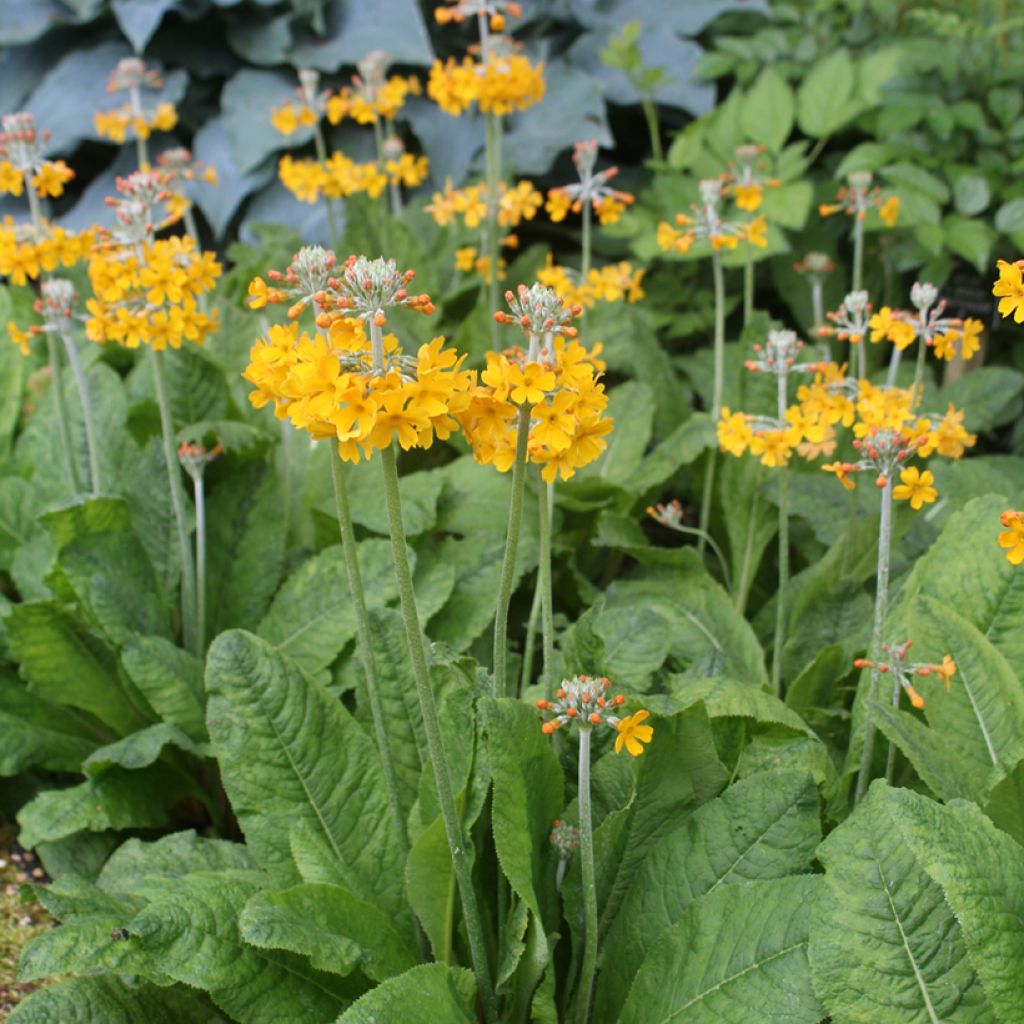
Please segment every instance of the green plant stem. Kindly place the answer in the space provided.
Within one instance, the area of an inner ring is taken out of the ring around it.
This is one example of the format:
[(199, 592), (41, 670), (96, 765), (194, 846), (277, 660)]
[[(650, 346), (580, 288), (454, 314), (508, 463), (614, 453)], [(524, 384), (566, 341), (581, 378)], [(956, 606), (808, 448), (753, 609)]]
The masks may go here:
[(538, 496), (539, 539), (540, 543), (538, 577), (538, 590), (540, 597), (542, 632), (542, 679), (544, 683), (546, 696), (550, 696), (553, 684), (552, 675), (554, 663), (554, 639), (552, 577), (552, 557), (551, 528), (553, 497), (553, 484), (541, 483)]
[[(498, 212), (501, 172), (501, 143), (502, 125), (499, 115), (487, 114), (485, 120), (485, 174), (488, 197), (487, 220), (487, 256), (489, 263), (488, 298), (489, 312), (497, 311), (499, 304), (499, 237)], [(499, 325), (490, 317), (492, 349), (500, 349)]]
[(195, 632), (197, 649), (202, 657), (205, 653), (206, 593), (206, 546), (205, 486), (202, 470), (193, 478), (196, 531), (195, 555), (196, 573), (196, 620)]
[(527, 448), (530, 424), (530, 405), (523, 403), (518, 414), (515, 457), (512, 468), (512, 488), (507, 526), (506, 541), (496, 605), (494, 632), (493, 657), (495, 696), (508, 697), (507, 663), (508, 647), (508, 619), (515, 574), (515, 566), (521, 525), (526, 469)]
[(825, 324), (824, 318), (823, 297), (823, 283), (819, 280), (814, 280), (811, 284), (811, 289), (813, 326), (816, 331)]
[(455, 800), (436, 706), (432, 689), (406, 549), (406, 540), (402, 517), (396, 456), (392, 445), (381, 450), (386, 505), (393, 559), (407, 644), (441, 811), (459, 893), (472, 963), (485, 1019), (489, 1024), (496, 1024), (498, 1019), (496, 999), (488, 966), (483, 929), (461, 822)]
[[(392, 212), (396, 218), (401, 218), (404, 212), (404, 206), (401, 183), (396, 180), (389, 181), (389, 190)], [(387, 123), (387, 131), (389, 135), (394, 135), (394, 121), (388, 118)], [(382, 168), (386, 174), (386, 168)]]
[[(881, 499), (875, 605), (870, 654), (872, 660), (877, 663), (882, 653), (881, 648), (887, 609), (892, 531), (892, 481), (890, 477), (882, 491)], [(876, 732), (876, 727), (870, 716), (870, 705), (875, 698), (880, 682), (881, 674), (877, 668), (872, 668), (869, 682), (863, 747), (855, 793), (855, 803), (860, 801), (866, 792), (870, 778)]]
[[(714, 354), (713, 386), (711, 416), (712, 422), (716, 424), (720, 416), (724, 383), (725, 339), (725, 305), (724, 276), (718, 252), (713, 250), (711, 259), (714, 284), (715, 314), (713, 350)], [(717, 449), (713, 447), (709, 454), (705, 475), (699, 523), (700, 530), (707, 535), (711, 511), (717, 456)], [(702, 556), (706, 543), (702, 536), (698, 544), (698, 551)]]
[[(325, 196), (325, 202), (328, 219), (328, 231), (332, 250), (337, 251), (339, 241), (334, 203), (333, 199)], [(317, 158), (322, 167), (326, 167), (327, 159), (326, 146), (321, 126), (318, 120), (314, 127), (314, 142)]]
[(73, 492), (77, 494), (80, 489), (80, 485), (75, 454), (72, 448), (67, 408), (62, 386), (61, 368), (57, 344), (51, 332), (46, 332), (48, 358), (52, 380), (59, 437), (64, 455), (66, 468)]
[(864, 336), (856, 346), (857, 352), (858, 374), (859, 379), (866, 380), (868, 376), (867, 365), (867, 338)]
[(152, 349), (155, 387), (160, 415), (164, 456), (181, 558), (182, 572), (181, 584), (182, 628), (186, 650), (198, 657), (202, 655), (195, 634), (195, 620), (196, 588), (195, 565), (180, 478), (180, 468), (174, 444), (174, 430), (167, 394), (163, 350)]
[[(147, 140), (136, 132), (136, 148), (138, 167), (140, 171), (149, 164)], [(143, 118), (143, 114), (140, 91), (137, 85), (129, 89), (129, 98), (133, 113), (136, 117)]]
[(385, 721), (367, 611), (345, 478), (347, 468), (337, 452), (337, 446), (332, 444), (331, 471), (349, 595), (355, 614), (358, 655), (363, 666), (368, 700), (389, 803), (393, 826), (404, 861), (410, 851), (399, 794), (399, 788)]
[(927, 347), (923, 338), (919, 338), (917, 342), (918, 350), (915, 365), (915, 372), (911, 396), (912, 403), (911, 408), (915, 412), (920, 406), (923, 399), (924, 381), (924, 375)]
[(864, 250), (864, 220), (858, 213), (854, 213), (853, 246), (853, 256), (852, 291), (862, 291)]
[[(885, 775), (885, 779), (887, 784), (891, 785), (894, 777), (896, 748), (893, 742), (889, 739), (888, 746)], [(899, 709), (900, 694), (902, 687), (898, 677), (893, 682), (892, 706), (895, 711)]]
[(579, 732), (580, 738), (578, 778), (578, 798), (580, 825), (580, 851), (584, 912), (584, 947), (582, 964), (576, 998), (576, 1024), (588, 1024), (597, 954), (598, 918), (591, 803), (590, 778), (591, 728), (581, 728)]
[(663, 162), (664, 158), (660, 134), (660, 128), (656, 105), (650, 96), (641, 96), (641, 103), (651, 141), (652, 158), (659, 164)]
[(734, 594), (734, 603), (738, 611), (743, 614), (753, 580), (752, 564), (754, 536), (757, 523), (757, 516), (760, 499), (761, 465), (756, 463), (757, 475), (748, 522), (748, 528), (744, 548), (743, 559), (737, 579)]
[(887, 374), (887, 386), (892, 388), (895, 384), (902, 356), (902, 350), (894, 345)]
[(748, 326), (753, 315), (754, 305), (755, 267), (749, 244), (747, 248), (747, 256), (744, 268), (744, 288), (743, 321), (744, 327)]
[[(782, 698), (784, 689), (783, 674), (783, 653), (787, 622), (786, 595), (789, 573), (788, 481), (788, 466), (779, 466), (778, 555), (779, 567), (778, 572), (779, 580), (772, 664), (772, 678), (776, 696)], [(783, 422), (788, 402), (788, 373), (783, 369), (777, 376), (777, 407), (779, 423)]]
[(62, 330), (61, 336), (78, 392), (80, 405), (82, 412), (84, 429), (90, 472), (91, 493), (95, 495), (101, 492), (101, 484), (99, 462), (99, 451), (88, 384), (74, 338)]
[(581, 260), (580, 279), (581, 283), (585, 282), (590, 271), (592, 259), (592, 209), (590, 201), (583, 203), (582, 216), (581, 243)]
[(538, 569), (538, 575), (534, 590), (534, 594), (527, 626), (520, 680), (520, 694), (529, 686), (532, 680), (537, 627), (540, 618), (541, 600), (541, 588)]

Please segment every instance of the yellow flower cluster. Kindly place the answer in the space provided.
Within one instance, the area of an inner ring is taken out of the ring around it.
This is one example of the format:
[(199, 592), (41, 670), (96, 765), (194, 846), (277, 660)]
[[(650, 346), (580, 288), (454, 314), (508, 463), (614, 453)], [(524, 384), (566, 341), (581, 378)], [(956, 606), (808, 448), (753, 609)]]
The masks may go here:
[(466, 55), (460, 62), (451, 57), (445, 62), (435, 61), (430, 71), (426, 93), (447, 114), (458, 117), (476, 103), (481, 113), (499, 116), (527, 109), (540, 101), (545, 94), (544, 63), (533, 65), (526, 57), (519, 54), (498, 55), (494, 53), (481, 63)]
[(168, 132), (174, 129), (178, 120), (177, 111), (172, 103), (159, 103), (151, 113), (135, 112), (129, 102), (116, 108), (94, 114), (94, 128), (99, 135), (119, 144), (125, 143), (130, 130), (137, 138), (148, 139), (154, 131)]
[(68, 267), (88, 257), (95, 240), (95, 233), (88, 229), (78, 233), (67, 231), (46, 221), (41, 222), (42, 238), (36, 239), (31, 227), (18, 225), (7, 215), (0, 224), (0, 274), (16, 285), (22, 285), (56, 269), (59, 264)]
[(87, 302), (86, 336), (96, 343), (114, 342), (130, 349), (145, 344), (157, 350), (180, 347), (185, 339), (199, 345), (217, 328), (216, 316), (205, 313), (199, 307), (198, 299), (212, 289), (222, 269), (212, 253), (198, 251), (192, 238), (172, 237), (141, 244), (138, 248), (109, 244), (98, 247), (90, 260), (88, 270), (94, 294)]
[(1016, 324), (1024, 323), (1024, 264), (1024, 260), (1018, 260), (1012, 263), (1004, 260), (997, 260), (999, 276), (993, 286), (992, 294), (999, 299), (998, 312), (1004, 318), (1012, 315)]
[(837, 194), (837, 202), (830, 204), (819, 204), (819, 214), (824, 218), (841, 211), (864, 221), (869, 209), (876, 208), (883, 223), (890, 229), (894, 227), (898, 217), (900, 206), (900, 201), (897, 195), (891, 195), (884, 199), (878, 186), (872, 187), (873, 175), (866, 171), (851, 172), (847, 177), (847, 185), (840, 187)]
[(999, 537), (999, 546), (1006, 550), (1006, 558), (1013, 566), (1018, 566), (1024, 563), (1024, 512), (1012, 510), (1007, 510), (1001, 514), (1000, 521), (1005, 530)]
[[(759, 216), (744, 225), (733, 225), (721, 224), (723, 230), (712, 230), (706, 236), (714, 250), (719, 251), (724, 249), (735, 250), (741, 240), (759, 248), (767, 248), (767, 222), (763, 216)], [(694, 219), (684, 214), (677, 214), (675, 219), (678, 228), (665, 221), (659, 223), (656, 234), (657, 245), (664, 251), (685, 254), (701, 236), (693, 227)], [(723, 229), (730, 226), (730, 230)]]
[[(486, 219), (490, 200), (487, 187), (483, 182), (456, 190), (448, 180), (443, 191), (435, 193), (426, 208), (438, 225), (445, 227), (460, 217), (467, 228), (479, 228)], [(516, 227), (523, 221), (533, 220), (543, 201), (543, 197), (530, 181), (524, 180), (511, 187), (502, 182), (499, 186), (497, 219), (499, 227), (508, 228)]]
[(286, 154), (279, 162), (279, 176), (282, 183), (300, 202), (315, 203), (322, 195), (328, 198), (340, 198), (363, 192), (376, 200), (389, 183), (414, 187), (422, 183), (428, 172), (428, 157), (403, 154), (395, 160), (386, 160), (383, 171), (376, 162), (357, 163), (336, 150), (324, 163), (310, 158), (296, 160)]
[[(605, 225), (616, 223), (629, 206), (634, 202), (635, 196), (618, 190), (609, 190), (606, 195), (596, 196), (590, 201), (600, 224)], [(565, 219), (569, 212), (579, 213), (582, 208), (582, 201), (575, 197), (566, 187), (556, 187), (549, 190), (545, 209), (553, 223), (558, 223)]]
[[(65, 184), (74, 177), (74, 171), (62, 160), (41, 162), (29, 179), (29, 184), (41, 198), (58, 197), (63, 194)], [(0, 194), (10, 194), (17, 197), (23, 194), (26, 175), (7, 160), (0, 160)]]
[(394, 334), (384, 336), (385, 371), (373, 373), (371, 347), (362, 319), (342, 317), (332, 321), (325, 335), (300, 333), (297, 322), (270, 327), (267, 337), (254, 344), (244, 376), (255, 388), (249, 399), (257, 409), (271, 403), (278, 418), (285, 419), (319, 439), (337, 438), (341, 458), (355, 463), (397, 440), (403, 449), (430, 447), (435, 437), (445, 440), (458, 428), (458, 418), (468, 409), (475, 373), (461, 369), (463, 360), (439, 337), (420, 347), (415, 357), (405, 357)]
[(315, 125), (319, 119), (317, 111), (307, 104), (289, 101), (278, 107), (271, 109), (270, 120), (273, 127), (281, 134), (287, 136), (291, 135), (301, 127), (309, 127)]
[(626, 301), (632, 304), (641, 301), (645, 295), (641, 283), (645, 272), (643, 268), (635, 268), (627, 261), (591, 269), (584, 281), (576, 281), (567, 267), (553, 264), (549, 254), (547, 265), (537, 273), (537, 280), (554, 290), (565, 302), (566, 306), (578, 306), (584, 309), (592, 308), (599, 302), (611, 302)]
[(376, 123), (379, 119), (392, 120), (404, 105), (409, 95), (421, 95), (421, 82), (415, 77), (391, 76), (371, 89), (346, 86), (326, 100), (326, 116), (332, 125), (337, 125), (347, 117), (363, 125)]
[(598, 458), (607, 445), (604, 437), (612, 430), (612, 421), (602, 414), (608, 404), (603, 385), (599, 381), (604, 365), (597, 357), (599, 349), (589, 353), (577, 340), (554, 337), (551, 350), (541, 351), (539, 360), (529, 360), (519, 347), (502, 353), (489, 352), (480, 384), (472, 389), (468, 409), (458, 417), (478, 463), (495, 466), (501, 472), (509, 471), (516, 457), (516, 421), (520, 405), (529, 405), (531, 421), (528, 444), (528, 460), (541, 466), (541, 477), (550, 484), (559, 474), (563, 480), (571, 478), (578, 469)]

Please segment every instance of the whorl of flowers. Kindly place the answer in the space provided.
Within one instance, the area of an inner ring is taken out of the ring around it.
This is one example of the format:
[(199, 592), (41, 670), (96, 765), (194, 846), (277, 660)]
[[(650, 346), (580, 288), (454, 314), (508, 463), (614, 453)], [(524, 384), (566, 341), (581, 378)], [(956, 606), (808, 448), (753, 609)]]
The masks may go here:
[(179, 146), (164, 151), (156, 157), (156, 166), (169, 193), (166, 203), (169, 212), (176, 220), (184, 215), (186, 210), (191, 209), (192, 203), (184, 193), (185, 186), (189, 183), (200, 181), (210, 185), (216, 185), (218, 181), (215, 168), (196, 161), (188, 148)]
[(835, 261), (825, 253), (817, 251), (808, 251), (802, 259), (793, 265), (795, 271), (803, 275), (813, 283), (824, 283), (826, 277), (836, 270)]
[(421, 86), (418, 78), (386, 75), (392, 59), (385, 51), (377, 50), (366, 55), (358, 64), (358, 73), (352, 77), (352, 86), (344, 86), (336, 93), (328, 97), (326, 104), (326, 117), (335, 126), (347, 117), (363, 125), (372, 124), (380, 120), (391, 121), (404, 105), (408, 96), (421, 94)]
[(51, 278), (41, 282), (39, 298), (34, 301), (33, 309), (42, 319), (42, 325), (32, 325), (23, 330), (13, 321), (8, 322), (7, 329), (12, 342), (19, 346), (22, 355), (30, 355), (30, 341), (36, 336), (46, 333), (51, 333), (63, 337), (71, 330), (76, 314), (77, 293), (72, 282), (61, 278)]
[(476, 103), (481, 113), (502, 116), (527, 109), (542, 100), (545, 94), (544, 63), (534, 64), (524, 55), (501, 50), (510, 50), (510, 46), (491, 45), (486, 58), (481, 61), (467, 55), (460, 60), (450, 57), (444, 63), (437, 59), (430, 70), (426, 93), (445, 113), (458, 117)]
[(574, 721), (581, 731), (607, 725), (618, 733), (614, 747), (617, 754), (625, 746), (630, 756), (638, 756), (643, 753), (643, 745), (651, 741), (654, 727), (642, 724), (649, 716), (649, 712), (641, 710), (629, 716), (619, 717), (617, 711), (626, 700), (622, 695), (609, 696), (610, 680), (578, 675), (562, 681), (557, 691), (555, 700), (538, 700), (535, 705), (549, 717), (542, 726), (542, 731), (547, 735)]
[[(473, 229), (482, 227), (486, 220), (491, 200), (486, 184), (481, 182), (455, 190), (449, 180), (441, 192), (435, 192), (430, 203), (425, 207), (438, 225), (444, 227), (460, 219), (465, 227)], [(543, 197), (530, 181), (523, 180), (511, 186), (504, 182), (500, 183), (496, 202), (498, 226), (504, 228), (516, 228), (521, 222), (532, 220), (542, 205)]]
[(761, 207), (765, 187), (777, 188), (780, 183), (778, 179), (766, 177), (763, 172), (761, 157), (766, 149), (763, 145), (742, 145), (735, 148), (736, 163), (731, 165), (723, 176), (724, 184), (724, 194), (733, 199), (737, 208), (745, 213), (754, 213)]
[(881, 189), (872, 185), (874, 175), (869, 171), (854, 171), (847, 176), (847, 185), (839, 187), (836, 203), (819, 205), (819, 214), (825, 218), (841, 211), (850, 216), (855, 216), (861, 220), (865, 219), (869, 210), (877, 209), (880, 217), (888, 228), (894, 227), (899, 212), (900, 202), (895, 194), (883, 199)]
[(154, 212), (168, 197), (161, 174), (141, 171), (116, 181), (121, 198), (107, 200), (115, 209), (116, 225), (109, 231), (102, 231), (87, 268), (95, 297), (87, 301), (86, 336), (98, 343), (114, 342), (130, 349), (145, 344), (157, 349), (178, 348), (186, 340), (200, 345), (217, 326), (216, 317), (200, 309), (199, 298), (213, 288), (222, 270), (213, 253), (198, 250), (194, 241), (186, 236), (154, 240)]
[(53, 161), (43, 158), (43, 143), (50, 137), (47, 131), (41, 135), (37, 132), (33, 115), (24, 112), (5, 115), (0, 120), (0, 194), (22, 195), (26, 180), (39, 198), (58, 197), (63, 194), (65, 184), (75, 176), (73, 170), (62, 160)]
[(952, 677), (956, 674), (956, 664), (949, 654), (944, 655), (942, 663), (907, 663), (907, 656), (913, 641), (908, 640), (899, 645), (882, 644), (882, 651), (889, 656), (886, 661), (875, 661), (863, 658), (856, 659), (853, 666), (859, 669), (874, 669), (883, 674), (888, 674), (895, 678), (910, 700), (913, 707), (920, 709), (925, 706), (925, 701), (917, 692), (911, 683), (912, 678), (922, 678), (937, 676), (943, 679), (948, 691)]
[(608, 182), (618, 173), (618, 168), (613, 166), (598, 173), (594, 173), (598, 152), (598, 141), (594, 139), (575, 143), (573, 157), (579, 178), (578, 182), (549, 189), (545, 208), (552, 221), (557, 222), (564, 220), (569, 211), (580, 213), (585, 205), (589, 204), (602, 225), (617, 222), (622, 214), (634, 201), (634, 195), (609, 187)]
[[(405, 307), (416, 312), (434, 312), (428, 296), (407, 293), (413, 272), (398, 272), (395, 261), (352, 256), (338, 270), (334, 254), (315, 246), (300, 251), (285, 273), (269, 272), (273, 288), (258, 278), (250, 287), (250, 304), (258, 308), (269, 303), (290, 302), (291, 324), (274, 326), (253, 346), (244, 376), (255, 388), (249, 398), (256, 408), (271, 404), (277, 416), (321, 439), (336, 438), (341, 457), (354, 463), (397, 440), (403, 449), (431, 446), (435, 437), (446, 440), (458, 427), (457, 417), (468, 407), (475, 374), (462, 369), (462, 359), (440, 337), (420, 346), (416, 354), (405, 354), (394, 335), (381, 334), (390, 309)], [(316, 312), (316, 333), (301, 332), (296, 318), (310, 302)]]
[(642, 282), (645, 272), (643, 268), (635, 268), (627, 261), (590, 269), (584, 280), (579, 280), (579, 275), (575, 270), (553, 263), (549, 253), (547, 265), (538, 271), (537, 276), (539, 282), (553, 289), (568, 306), (577, 306), (584, 310), (592, 308), (599, 302), (612, 302), (625, 301), (631, 304), (641, 301), (644, 297)]
[(106, 88), (107, 93), (129, 92), (129, 100), (120, 106), (94, 115), (94, 126), (97, 133), (119, 144), (124, 143), (130, 131), (137, 138), (148, 139), (153, 131), (172, 131), (177, 123), (177, 113), (172, 103), (161, 102), (149, 109), (142, 104), (142, 88), (160, 89), (163, 83), (159, 72), (147, 66), (142, 60), (133, 57), (121, 59), (109, 77)]
[(24, 285), (30, 280), (38, 279), (42, 273), (50, 273), (60, 266), (69, 267), (89, 257), (95, 240), (95, 233), (91, 228), (76, 233), (55, 225), (43, 218), (39, 219), (38, 229), (30, 222), (17, 222), (7, 215), (0, 224), (0, 274), (16, 285)]
[(453, 0), (434, 9), (435, 20), (439, 25), (458, 24), (465, 20), (477, 19), (478, 23), (482, 21), (494, 32), (503, 32), (506, 27), (506, 17), (520, 17), (522, 13), (522, 5), (514, 0)]
[(723, 219), (720, 210), (724, 184), (718, 179), (704, 179), (699, 183), (700, 203), (691, 205), (691, 214), (677, 214), (675, 219), (677, 227), (663, 221), (657, 227), (657, 243), (662, 250), (684, 254), (697, 242), (708, 240), (713, 250), (735, 249), (741, 240), (760, 248), (767, 247), (766, 224), (762, 216), (746, 224)]

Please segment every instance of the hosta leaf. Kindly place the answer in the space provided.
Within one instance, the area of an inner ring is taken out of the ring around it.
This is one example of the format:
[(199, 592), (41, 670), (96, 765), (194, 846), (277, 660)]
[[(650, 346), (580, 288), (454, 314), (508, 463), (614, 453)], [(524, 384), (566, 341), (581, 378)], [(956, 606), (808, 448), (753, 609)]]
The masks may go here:
[(274, 475), (267, 467), (257, 466), (229, 479), (212, 489), (207, 502), (207, 518), (209, 523), (207, 583), (208, 635), (213, 636), (230, 627), (254, 628), (263, 616), (280, 580), (283, 562), (286, 529), (283, 512), (283, 498)]
[[(314, 675), (329, 666), (356, 634), (356, 620), (346, 576), (342, 546), (338, 544), (325, 549), (305, 562), (289, 576), (278, 593), (258, 628), (258, 634), (286, 654), (307, 672)], [(380, 607), (397, 596), (389, 542), (375, 539), (357, 543), (357, 554), (367, 607)]]
[(624, 900), (621, 911), (603, 943), (596, 1007), (597, 1019), (614, 1020), (627, 995), (634, 976), (649, 951), (659, 945), (665, 930), (675, 924), (694, 900), (722, 885), (782, 877), (807, 871), (820, 837), (819, 802), (812, 778), (803, 771), (766, 771), (732, 785), (723, 795), (699, 808), (684, 826), (663, 837), (649, 852)]
[(908, 790), (884, 790), (877, 782), (873, 789), (882, 790), (897, 831), (927, 873), (945, 895), (945, 901), (959, 923), (972, 965), (999, 1020), (1012, 1021), (1017, 1017), (1024, 998), (1024, 980), (1018, 966), (1024, 961), (1024, 932), (1020, 923), (1024, 918), (1024, 848), (992, 825), (976, 806), (959, 802), (945, 807)]
[(206, 995), (181, 986), (161, 987), (145, 982), (131, 983), (118, 975), (77, 977), (45, 986), (33, 993), (16, 1007), (9, 1019), (12, 1024), (93, 1024), (102, 1020), (106, 1024), (181, 1024), (184, 1020), (201, 1024), (226, 1024), (227, 1019), (217, 1012)]
[(795, 877), (725, 886), (695, 901), (648, 955), (637, 976), (619, 1020), (620, 1024), (744, 1024), (817, 1024), (825, 1015), (812, 989), (806, 951), (810, 903), (822, 883), (818, 876)]
[(891, 792), (879, 781), (856, 810), (821, 846), (817, 855), (826, 868), (825, 883), (813, 907), (809, 953), (815, 989), (837, 1024), (871, 1024), (894, 1016), (911, 1024), (933, 1024), (937, 1021), (994, 1021), (958, 924), (940, 886), (928, 876), (902, 836), (898, 824), (899, 810)]
[(385, 1021), (418, 1020), (428, 1021), (432, 1024), (474, 1024), (478, 1020), (475, 1008), (475, 985), (472, 974), (467, 970), (449, 967), (443, 964), (426, 964), (418, 966), (395, 978), (390, 979), (361, 998), (339, 1017), (335, 1024), (381, 1024)]
[(130, 639), (121, 651), (121, 664), (127, 676), (157, 714), (167, 722), (179, 727), (196, 743), (206, 741), (205, 701), (202, 664), (194, 656), (162, 637), (137, 636)]
[(361, 900), (340, 886), (320, 884), (301, 884), (285, 890), (259, 892), (252, 896), (245, 905), (238, 921), (243, 939), (257, 947), (282, 949), (308, 956), (313, 967), (342, 975), (358, 969), (375, 981), (383, 981), (414, 966), (418, 959), (415, 949), (394, 930), (388, 917), (376, 906)]
[(337, 883), (402, 920), (406, 914), (402, 892), (402, 865), (397, 838), (393, 834), (380, 767), (370, 736), (344, 708), (289, 660), (258, 638), (242, 631), (230, 631), (213, 641), (207, 660), (208, 725), (213, 747), (218, 755), (223, 781), (237, 817), (258, 862), (268, 870), (290, 874), (289, 830), (298, 824), (306, 826), (331, 852)]

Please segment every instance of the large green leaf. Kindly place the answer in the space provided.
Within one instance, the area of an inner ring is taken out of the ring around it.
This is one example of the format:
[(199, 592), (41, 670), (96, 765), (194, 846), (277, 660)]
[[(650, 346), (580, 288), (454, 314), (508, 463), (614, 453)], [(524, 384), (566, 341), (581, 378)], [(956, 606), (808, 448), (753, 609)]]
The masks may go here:
[(818, 876), (800, 876), (725, 886), (696, 900), (646, 957), (633, 985), (619, 1020), (620, 1024), (710, 1024), (734, 1021), (746, 1024), (817, 1024), (825, 1014), (812, 989), (807, 957), (809, 907), (822, 882)]
[[(167, 469), (160, 438), (154, 436), (140, 452), (134, 465), (127, 470), (124, 491), (136, 534), (145, 548), (165, 594), (175, 595), (181, 572), (181, 553), (168, 483)], [(191, 505), (184, 497), (184, 487), (176, 474), (176, 485), (182, 493), (186, 509), (191, 510)]]
[(1024, 1000), (1024, 979), (1019, 968), (1024, 959), (1024, 881), (1024, 848), (995, 827), (974, 804), (959, 802), (945, 807), (908, 790), (882, 790), (898, 833), (933, 882), (942, 889), (948, 908), (959, 924), (970, 960), (999, 1021), (1016, 1021)]
[(744, 97), (740, 116), (741, 124), (747, 136), (754, 142), (762, 144), (774, 153), (780, 150), (791, 132), (795, 115), (795, 100), (792, 90), (784, 78), (772, 65), (767, 65), (762, 71)]
[(669, 678), (669, 686), (674, 697), (676, 706), (688, 707), (698, 702), (703, 703), (710, 718), (736, 717), (752, 719), (759, 723), (784, 726), (791, 730), (813, 736), (812, 732), (799, 715), (773, 695), (760, 688), (728, 678), (690, 679), (684, 675)]
[(20, 477), (4, 476), (0, 485), (0, 569), (9, 570), (16, 552), (21, 545), (26, 544), (33, 535), (41, 532), (35, 516), (36, 498), (31, 484)]
[(144, 982), (132, 982), (115, 975), (77, 977), (48, 985), (34, 992), (16, 1007), (9, 1019), (14, 1024), (96, 1024), (101, 1021), (105, 1024), (181, 1024), (185, 1021), (207, 1024), (226, 1024), (227, 1019), (217, 1012), (206, 995), (183, 986), (163, 987)]
[(809, 952), (814, 988), (837, 1024), (874, 1024), (889, 1018), (918, 1023), (994, 1021), (955, 916), (940, 886), (928, 876), (900, 833), (897, 808), (884, 784), (877, 782), (857, 809), (819, 848), (818, 857), (826, 869), (824, 884), (813, 907)]
[(666, 930), (680, 920), (692, 901), (722, 885), (783, 877), (807, 871), (820, 837), (819, 803), (812, 778), (804, 771), (780, 770), (760, 773), (733, 785), (719, 797), (696, 810), (685, 825), (667, 834), (650, 850), (624, 900), (621, 911), (604, 940), (595, 1009), (597, 1019), (614, 1020), (626, 998), (635, 975), (650, 950), (658, 946)]
[(397, 837), (393, 833), (379, 761), (370, 736), (329, 693), (263, 640), (242, 631), (229, 631), (213, 641), (207, 660), (208, 728), (221, 768), (222, 778), (237, 817), (258, 862), (268, 870), (280, 873), (282, 882), (294, 875), (288, 833), (298, 825), (306, 828), (329, 850), (336, 881), (359, 897), (382, 907), (398, 920), (408, 919), (402, 895), (402, 861)]
[(165, 638), (154, 636), (137, 636), (128, 640), (120, 654), (121, 664), (127, 676), (160, 718), (179, 727), (197, 743), (206, 740), (205, 708), (205, 695), (203, 687), (203, 667), (198, 659)]
[(416, 967), (397, 977), (385, 982), (358, 1000), (337, 1019), (336, 1024), (382, 1024), (387, 1021), (420, 1020), (434, 1024), (476, 1024), (475, 985), (472, 974), (468, 971), (441, 964), (424, 964)]
[(813, 138), (823, 138), (829, 136), (854, 116), (860, 110), (860, 101), (854, 96), (855, 70), (849, 52), (841, 46), (829, 51), (827, 55), (818, 60), (802, 79), (797, 96), (797, 120), (802, 131)]
[(131, 770), (149, 766), (160, 759), (166, 747), (171, 746), (199, 757), (202, 753), (192, 740), (177, 726), (168, 722), (160, 722), (134, 733), (117, 741), (94, 750), (84, 762), (83, 768), (87, 775), (98, 775), (115, 765)]
[(286, 528), (282, 495), (274, 474), (267, 467), (255, 466), (251, 470), (238, 474), (211, 490), (206, 509), (209, 523), (207, 585), (208, 635), (213, 636), (230, 627), (255, 628), (264, 614), (280, 580), (283, 563)]
[(376, 906), (359, 899), (342, 887), (323, 884), (302, 884), (283, 890), (257, 892), (245, 904), (239, 919), (240, 934), (247, 942), (260, 948), (283, 949), (309, 957), (311, 965), (318, 969), (343, 975), (357, 969), (376, 981), (383, 981), (414, 966), (418, 960), (415, 948), (392, 927), (389, 917)]

